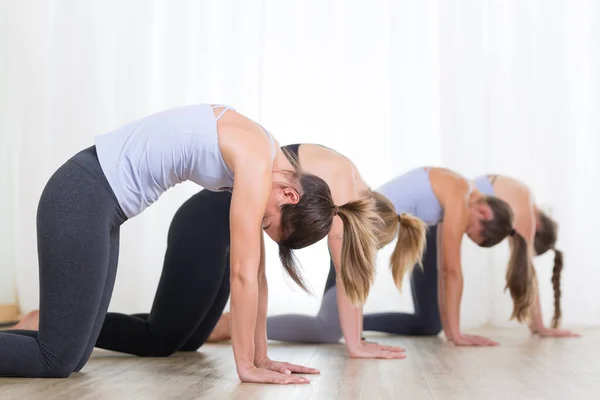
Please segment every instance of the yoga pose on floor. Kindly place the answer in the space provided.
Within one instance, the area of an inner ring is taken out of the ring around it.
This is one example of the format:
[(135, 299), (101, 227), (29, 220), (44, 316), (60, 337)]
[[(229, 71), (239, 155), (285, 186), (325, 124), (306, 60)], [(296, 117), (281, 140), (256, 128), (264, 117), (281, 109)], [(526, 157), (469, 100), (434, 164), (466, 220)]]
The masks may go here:
[[(170, 226), (168, 243), (162, 275), (151, 313), (131, 316), (108, 313), (96, 346), (144, 356), (166, 356), (176, 351), (195, 350), (201, 346), (211, 333), (221, 315), (229, 294), (227, 269), (229, 264), (229, 238), (228, 213), (230, 198), (228, 193), (217, 194), (204, 190), (190, 198), (177, 212)], [(337, 293), (333, 292), (340, 302), (340, 318), (333, 321), (343, 332), (349, 353), (353, 357), (378, 358), (404, 358), (400, 348), (379, 345), (361, 340), (360, 307), (367, 295), (374, 275), (374, 263), (367, 268), (359, 268), (351, 262), (352, 258), (345, 252), (364, 252), (359, 257), (373, 261), (376, 249), (366, 246), (351, 248), (344, 245), (348, 237), (355, 237), (352, 242), (370, 237), (368, 232), (352, 229), (352, 225), (367, 228), (365, 224), (355, 224), (355, 216), (341, 209), (327, 235), (332, 258), (332, 268), (337, 269), (339, 278)], [(293, 164), (299, 164), (302, 170), (323, 178), (330, 186), (335, 204), (353, 202), (363, 196), (372, 194), (353, 163), (339, 153), (318, 145), (305, 144), (287, 146), (283, 148)], [(394, 274), (401, 273), (406, 264), (411, 265), (419, 258), (423, 250), (425, 225), (416, 218), (406, 215), (398, 216), (390, 202), (385, 200), (379, 207), (379, 214), (384, 217), (387, 229), (376, 229), (381, 247), (399, 236), (392, 267)], [(218, 278), (222, 280), (222, 285), (210, 310), (198, 304), (204, 294), (206, 282), (214, 279), (206, 271), (224, 271)], [(267, 336), (277, 336), (280, 326), (268, 322)], [(31, 314), (22, 323), (35, 330), (35, 315)], [(230, 337), (229, 317), (228, 315), (226, 336)], [(211, 269), (202, 266), (215, 264)]]
[[(461, 244), (464, 234), (481, 247), (492, 247), (510, 235), (512, 253), (507, 272), (507, 285), (514, 302), (513, 317), (522, 320), (526, 318), (533, 296), (532, 280), (533, 272), (528, 261), (525, 240), (513, 227), (513, 213), (506, 202), (477, 190), (472, 183), (458, 174), (443, 168), (418, 168), (394, 179), (373, 193), (380, 214), (387, 221), (397, 218), (397, 213), (412, 213), (430, 226), (427, 235), (427, 248), (422, 261), (423, 268), (416, 268), (412, 271), (411, 284), (415, 313), (376, 313), (364, 315), (362, 322), (365, 330), (408, 335), (437, 335), (443, 329), (448, 339), (458, 345), (484, 346), (498, 344), (487, 337), (462, 334), (459, 321), (463, 282), (461, 263)], [(340, 325), (336, 323), (340, 305), (336, 300), (337, 275), (335, 269), (331, 267), (320, 309), (316, 316), (300, 315), (283, 315), (269, 317), (267, 321), (269, 339), (297, 342), (336, 342), (342, 337)], [(209, 340), (228, 339), (229, 320), (225, 313)], [(382, 214), (387, 201), (392, 201), (395, 208)], [(397, 287), (401, 287), (403, 274), (394, 275)], [(441, 257), (440, 267), (438, 271), (438, 256)], [(438, 289), (438, 272), (441, 276)]]
[[(513, 238), (510, 243), (513, 251), (523, 245), (518, 237), (522, 237), (525, 243), (528, 263), (532, 266), (532, 258), (551, 249), (555, 250), (555, 262), (552, 281), (555, 293), (555, 312), (551, 328), (547, 328), (542, 319), (535, 272), (532, 268), (522, 269), (528, 273), (520, 275), (518, 271), (509, 267), (506, 285), (517, 285), (530, 279), (535, 281), (530, 285), (536, 298), (531, 303), (529, 314), (530, 330), (542, 336), (563, 337), (578, 336), (569, 330), (557, 329), (560, 319), (560, 273), (562, 269), (562, 253), (555, 249), (557, 237), (557, 224), (536, 206), (530, 189), (519, 181), (505, 176), (485, 175), (474, 180), (475, 187), (484, 195), (493, 196), (506, 202), (510, 207), (514, 215), (513, 225), (518, 243)], [(414, 269), (411, 279), (411, 286), (415, 313), (386, 313), (365, 315), (365, 329), (404, 335), (437, 335), (443, 329), (438, 301), (438, 250), (441, 244), (438, 227), (431, 227), (428, 234), (427, 249), (424, 259), (424, 270)], [(517, 260), (511, 257), (511, 263)], [(513, 257), (518, 255), (513, 253)]]
[[(96, 138), (95, 145), (77, 154), (58, 169), (48, 182), (41, 196), (37, 217), (38, 249), (40, 273), (40, 298), (39, 331), (17, 330), (0, 332), (0, 376), (31, 377), (66, 377), (86, 364), (103, 326), (115, 279), (119, 244), (119, 228), (126, 220), (139, 214), (159, 198), (162, 193), (178, 183), (190, 180), (212, 191), (233, 191), (230, 197), (226, 194), (214, 194), (225, 199), (225, 203), (207, 211), (226, 215), (229, 208), (229, 227), (221, 228), (230, 231), (231, 328), (234, 356), (238, 375), (243, 382), (306, 383), (308, 379), (280, 373), (292, 364), (272, 362), (267, 356), (266, 320), (267, 302), (267, 284), (265, 276), (263, 230), (278, 244), (283, 266), (294, 280), (302, 286), (302, 279), (295, 266), (292, 250), (311, 245), (329, 233), (334, 219), (344, 219), (345, 238), (341, 243), (343, 260), (350, 270), (351, 280), (344, 283), (355, 301), (363, 301), (369, 288), (377, 241), (373, 233), (378, 219), (369, 199), (356, 199), (347, 203), (334, 203), (329, 187), (323, 179), (300, 171), (281, 151), (276, 140), (259, 125), (228, 107), (205, 105), (194, 105), (167, 110), (133, 122)], [(200, 319), (210, 325), (211, 308), (217, 306), (227, 285), (228, 270), (223, 261), (208, 265), (194, 265), (199, 270), (210, 271), (201, 297), (190, 299), (204, 303), (197, 309)], [(148, 321), (115, 316), (113, 322), (127, 324), (134, 333), (146, 328)], [(292, 365), (303, 372), (317, 371)], [(198, 224), (189, 229), (202, 230), (206, 228)], [(170, 241), (177, 241), (181, 237), (171, 234)], [(123, 343), (136, 345), (125, 338)], [(198, 277), (197, 270), (189, 278)], [(167, 311), (177, 314), (181, 309)], [(164, 317), (164, 308), (158, 312)]]
[(529, 326), (532, 332), (542, 336), (563, 337), (580, 336), (570, 331), (559, 329), (561, 316), (560, 298), (561, 296), (560, 281), (563, 264), (563, 253), (555, 248), (558, 231), (558, 224), (537, 206), (532, 192), (526, 185), (515, 179), (500, 175), (486, 175), (477, 178), (475, 182), (478, 189), (488, 195), (493, 195), (507, 202), (515, 214), (514, 223), (515, 230), (524, 238), (527, 245), (528, 256), (533, 266), (533, 258), (550, 250), (554, 250), (554, 265), (552, 279), (554, 294), (554, 314), (550, 329), (544, 323), (542, 317), (537, 278), (534, 270), (534, 286), (536, 296), (531, 308)]

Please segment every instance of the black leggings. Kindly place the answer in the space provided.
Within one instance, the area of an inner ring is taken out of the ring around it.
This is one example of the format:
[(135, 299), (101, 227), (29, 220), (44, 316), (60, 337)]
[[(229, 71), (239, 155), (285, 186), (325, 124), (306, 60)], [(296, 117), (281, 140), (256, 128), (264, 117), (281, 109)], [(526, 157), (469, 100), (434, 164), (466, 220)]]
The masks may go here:
[(170, 227), (163, 269), (154, 302), (150, 313), (129, 315), (114, 313), (108, 313), (95, 347), (142, 356), (157, 357), (169, 356), (177, 351), (194, 351), (204, 344), (219, 320), (228, 299), (230, 290), (229, 273), (229, 213), (231, 194), (227, 192), (217, 193), (203, 190), (186, 201), (176, 213)]
[(98, 161), (95, 148), (91, 147), (77, 154), (57, 170), (49, 180), (40, 198), (37, 215), (37, 230), (40, 288), (39, 331), (24, 331), (12, 330), (0, 332), (0, 376), (31, 377), (66, 377), (86, 364), (98, 336), (108, 308), (116, 275), (119, 245), (119, 227), (126, 219), (103, 173)]
[(442, 328), (439, 311), (438, 298), (437, 242), (437, 227), (430, 227), (427, 236), (427, 248), (423, 260), (423, 271), (419, 268), (414, 269), (411, 276), (411, 288), (415, 312), (411, 314), (405, 313), (377, 313), (364, 315), (363, 328), (367, 331), (377, 331), (400, 335), (423, 336), (436, 336), (441, 332)]

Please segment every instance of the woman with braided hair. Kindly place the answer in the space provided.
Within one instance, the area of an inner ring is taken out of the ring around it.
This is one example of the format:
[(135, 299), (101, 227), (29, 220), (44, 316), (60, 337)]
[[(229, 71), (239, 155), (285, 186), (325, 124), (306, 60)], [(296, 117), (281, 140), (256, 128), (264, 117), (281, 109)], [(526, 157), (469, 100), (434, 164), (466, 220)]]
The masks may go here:
[[(536, 292), (535, 300), (530, 311), (530, 321), (529, 326), (532, 332), (543, 337), (571, 337), (580, 335), (568, 330), (559, 329), (561, 316), (560, 297), (561, 299), (560, 282), (561, 274), (563, 267), (563, 253), (555, 248), (557, 237), (558, 226), (556, 222), (536, 206), (532, 192), (526, 185), (516, 179), (500, 175), (484, 175), (475, 180), (478, 190), (489, 195), (493, 195), (503, 200), (509, 204), (515, 215), (514, 226), (516, 231), (524, 237), (527, 244), (528, 254), (531, 261), (534, 256), (542, 255), (551, 249), (555, 254), (552, 281), (554, 292), (554, 314), (550, 328), (546, 327), (542, 318), (539, 297), (539, 291)], [(533, 277), (535, 282), (533, 286), (537, 289), (537, 278), (534, 272)]]
[[(514, 228), (512, 211), (505, 201), (478, 190), (474, 183), (455, 172), (444, 168), (420, 167), (397, 177), (371, 193), (384, 224), (379, 234), (381, 243), (392, 243), (398, 229), (398, 219), (403, 220), (406, 215), (414, 215), (428, 225), (428, 233), (423, 232), (427, 246), (423, 257), (418, 259), (419, 268), (414, 268), (415, 263), (395, 261), (403, 259), (406, 246), (400, 245), (393, 253), (390, 261), (396, 286), (401, 289), (404, 275), (410, 273), (412, 294), (415, 313), (390, 312), (365, 314), (361, 320), (364, 331), (375, 331), (401, 335), (424, 336), (438, 335), (443, 329), (448, 340), (459, 346), (493, 346), (499, 343), (482, 336), (464, 334), (460, 328), (459, 318), (463, 284), (461, 244), (465, 234), (480, 247), (492, 247), (508, 237), (511, 243), (511, 258), (507, 271), (507, 285), (514, 302), (513, 317), (520, 321), (526, 318), (534, 300), (533, 271), (527, 257), (525, 240)], [(332, 261), (320, 309), (317, 316), (289, 314), (269, 317), (267, 323), (269, 339), (292, 342), (335, 343), (343, 336), (343, 328), (337, 320), (342, 320), (343, 308), (338, 298), (336, 303), (336, 288), (342, 283)], [(208, 340), (222, 340), (229, 338), (228, 319), (225, 314)], [(394, 268), (395, 263), (402, 267)]]

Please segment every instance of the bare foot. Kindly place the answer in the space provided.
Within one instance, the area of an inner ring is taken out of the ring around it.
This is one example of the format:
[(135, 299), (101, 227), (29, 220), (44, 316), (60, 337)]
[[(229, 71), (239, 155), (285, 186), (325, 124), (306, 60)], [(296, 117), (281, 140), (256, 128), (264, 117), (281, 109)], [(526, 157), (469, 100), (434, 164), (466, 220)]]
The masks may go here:
[(229, 340), (231, 339), (230, 326), (230, 313), (224, 313), (219, 320), (213, 331), (208, 338), (206, 342), (215, 342)]
[(39, 330), (39, 310), (33, 310), (24, 316), (21, 320), (13, 329), (30, 330)]

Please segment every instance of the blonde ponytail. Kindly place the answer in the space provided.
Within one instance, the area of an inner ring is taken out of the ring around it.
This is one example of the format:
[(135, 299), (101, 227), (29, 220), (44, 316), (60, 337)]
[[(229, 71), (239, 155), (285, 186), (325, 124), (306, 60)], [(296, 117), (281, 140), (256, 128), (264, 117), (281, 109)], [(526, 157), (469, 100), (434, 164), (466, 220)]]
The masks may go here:
[(361, 305), (365, 303), (375, 276), (375, 268), (376, 254), (378, 247), (378, 239), (376, 235), (377, 228), (382, 223), (376, 212), (373, 199), (369, 198), (365, 198), (350, 202), (336, 208), (336, 213), (343, 221), (343, 238), (341, 256), (341, 266), (340, 273), (343, 286), (347, 296), (354, 305)]
[(412, 270), (417, 263), (422, 267), (422, 258), (426, 245), (426, 241), (427, 225), (418, 218), (408, 214), (404, 214), (398, 215), (393, 203), (386, 197), (380, 193), (371, 191), (370, 195), (375, 200), (376, 210), (383, 222), (377, 232), (379, 243), (379, 249), (390, 243), (397, 237), (397, 241), (390, 262), (390, 266), (395, 284), (401, 290), (404, 275)]
[(398, 238), (390, 260), (390, 266), (396, 287), (401, 291), (404, 276), (408, 273), (411, 273), (415, 265), (419, 265), (422, 269), (422, 258), (426, 245), (426, 240), (427, 226), (423, 221), (418, 218), (408, 214), (402, 214), (398, 216), (399, 226)]

